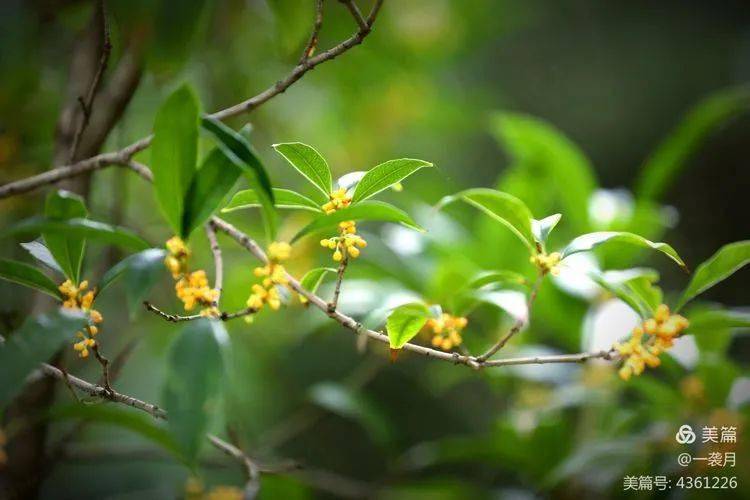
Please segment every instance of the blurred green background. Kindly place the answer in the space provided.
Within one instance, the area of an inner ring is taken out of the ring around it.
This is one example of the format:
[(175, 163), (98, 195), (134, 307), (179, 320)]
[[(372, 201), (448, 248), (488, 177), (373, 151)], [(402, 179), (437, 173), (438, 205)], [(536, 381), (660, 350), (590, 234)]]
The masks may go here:
[[(251, 114), (229, 120), (234, 128), (252, 124), (251, 139), (277, 186), (305, 190), (304, 182), (269, 145), (296, 140), (316, 146), (338, 176), (398, 157), (422, 158), (438, 166), (407, 179), (404, 192), (385, 196), (431, 230), (421, 237), (396, 227), (361, 224), (370, 245), (350, 268), (343, 288), (342, 309), (359, 318), (417, 296), (445, 304), (466, 278), (483, 269), (529, 270), (523, 247), (503, 229), (468, 210), (429, 211), (441, 197), (467, 187), (499, 187), (523, 198), (538, 218), (560, 210), (564, 215), (552, 246), (588, 230), (619, 228), (671, 243), (693, 268), (725, 243), (747, 238), (748, 146), (750, 142), (750, 93), (744, 85), (750, 76), (750, 10), (745, 1), (664, 1), (660, 2), (387, 0), (373, 32), (361, 46), (313, 70), (284, 93)], [(404, 353), (393, 365), (378, 345), (358, 353), (355, 337), (317, 312), (294, 304), (278, 312), (261, 314), (254, 324), (228, 323), (235, 357), (223, 415), (249, 453), (268, 461), (289, 457), (307, 466), (301, 473), (263, 476), (261, 498), (361, 497), (396, 498), (601, 498), (621, 495), (624, 475), (702, 475), (716, 471), (677, 467), (674, 434), (681, 424), (740, 426), (738, 465), (722, 473), (739, 476), (742, 493), (750, 495), (745, 427), (750, 406), (747, 331), (711, 326), (702, 339), (691, 340), (661, 367), (630, 382), (620, 382), (611, 363), (472, 371)], [(102, 150), (118, 149), (149, 133), (159, 102), (185, 80), (197, 88), (206, 112), (221, 109), (260, 92), (287, 73), (296, 62), (313, 22), (312, 0), (147, 2), (106, 2), (113, 42), (112, 69), (132, 48), (145, 68), (134, 95)], [(73, 47), (92, 16), (89, 1), (3, 1), (0, 16), (0, 184), (51, 168), (56, 120), (65, 102)], [(136, 435), (95, 423), (82, 430), (40, 484), (42, 498), (168, 498), (182, 495), (187, 471)], [(531, 327), (514, 340), (504, 355), (606, 348), (633, 325), (622, 306), (574, 279), (544, 284)], [(131, 317), (118, 287), (97, 302), (105, 318), (101, 343), (111, 356), (136, 338), (138, 345), (115, 385), (121, 391), (152, 402), (159, 399), (166, 349), (178, 328), (142, 311)], [(148, 185), (130, 172), (112, 167), (93, 176), (87, 200), (93, 218), (128, 225), (157, 246), (170, 237)], [(243, 308), (252, 282), (253, 259), (226, 238), (220, 237), (227, 265), (222, 309)], [(510, 323), (498, 309), (483, 306), (473, 313), (464, 337), (471, 352), (484, 350)], [(657, 256), (619, 253), (597, 255), (606, 269), (648, 264), (660, 270), (666, 294), (683, 287), (688, 279)], [(0, 284), (0, 313), (5, 331), (12, 331), (31, 310), (47, 306), (24, 289)], [(747, 269), (708, 294), (693, 312), (747, 306)], [(354, 23), (342, 4), (327, 0), (320, 47), (328, 48), (355, 31)], [(242, 483), (236, 465), (206, 449), (202, 480), (208, 485)], [(296, 244), (289, 268), (298, 275), (331, 261), (313, 237)], [(44, 191), (0, 201), (2, 225), (40, 212)], [(85, 276), (94, 281), (121, 254), (96, 246), (88, 252)], [(179, 311), (166, 274), (148, 298), (166, 310)], [(242, 211), (227, 215), (228, 220), (262, 240), (258, 212)], [(99, 367), (66, 354), (70, 371), (94, 381)], [(205, 236), (198, 231), (191, 241), (199, 263), (211, 270)], [(284, 216), (280, 234), (290, 238), (308, 219), (295, 213)], [(660, 189), (643, 170), (675, 167)], [(27, 259), (15, 241), (0, 241), (4, 256)], [(47, 438), (53, 442), (74, 424), (55, 421)], [(640, 492), (646, 496), (682, 498), (671, 492)], [(697, 492), (698, 498), (723, 497), (721, 492)], [(59, 403), (69, 403), (69, 394), (58, 386)], [(665, 152), (658, 147), (677, 130)]]

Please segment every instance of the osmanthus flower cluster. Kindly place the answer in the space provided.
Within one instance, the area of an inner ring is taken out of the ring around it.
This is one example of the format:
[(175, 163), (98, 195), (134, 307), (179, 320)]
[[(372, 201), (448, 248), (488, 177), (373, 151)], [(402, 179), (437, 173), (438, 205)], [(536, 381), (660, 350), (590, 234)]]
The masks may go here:
[(425, 328), (429, 330), (432, 334), (431, 344), (436, 347), (446, 351), (452, 350), (453, 348), (462, 344), (463, 340), (461, 333), (468, 323), (467, 317), (455, 316), (446, 313), (442, 313), (437, 317), (430, 317), (425, 324)]
[[(252, 292), (246, 303), (247, 307), (258, 313), (266, 304), (273, 310), (278, 310), (282, 303), (279, 287), (286, 287), (288, 283), (287, 273), (285, 267), (280, 263), (290, 258), (291, 252), (291, 246), (285, 242), (274, 242), (269, 245), (267, 253), (269, 261), (266, 265), (257, 267), (253, 271), (255, 276), (262, 278), (261, 283), (252, 284)], [(253, 316), (247, 316), (246, 321), (251, 321)]]
[(674, 341), (688, 328), (689, 322), (686, 318), (678, 314), (670, 314), (670, 308), (665, 304), (660, 304), (656, 309), (653, 318), (649, 318), (640, 325), (634, 328), (630, 339), (623, 343), (616, 343), (613, 348), (619, 353), (623, 360), (623, 364), (618, 373), (623, 380), (628, 380), (633, 375), (640, 375), (644, 370), (646, 366), (654, 368), (662, 364), (659, 355), (674, 345)]
[(88, 281), (84, 280), (77, 286), (73, 284), (70, 280), (66, 280), (58, 288), (63, 297), (62, 307), (67, 309), (83, 311), (88, 314), (91, 324), (85, 327), (83, 330), (76, 332), (76, 336), (79, 340), (73, 344), (73, 347), (78, 353), (81, 358), (85, 358), (89, 356), (89, 348), (93, 348), (96, 344), (94, 338), (99, 332), (97, 325), (103, 321), (102, 315), (96, 310), (92, 308), (96, 293), (92, 290), (88, 290)]
[(168, 253), (164, 260), (166, 266), (175, 280), (175, 289), (177, 297), (183, 302), (185, 311), (191, 311), (197, 306), (202, 307), (200, 315), (216, 317), (219, 313), (215, 304), (219, 297), (219, 291), (210, 287), (205, 270), (190, 271), (188, 263), (191, 253), (185, 242), (178, 236), (174, 236), (165, 243)]

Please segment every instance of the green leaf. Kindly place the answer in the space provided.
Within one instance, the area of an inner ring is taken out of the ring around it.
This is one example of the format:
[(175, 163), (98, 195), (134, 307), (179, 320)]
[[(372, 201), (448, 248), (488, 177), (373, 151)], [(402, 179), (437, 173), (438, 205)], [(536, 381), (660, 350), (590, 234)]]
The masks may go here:
[(159, 109), (156, 115), (154, 125), (154, 137), (151, 144), (151, 166), (156, 197), (163, 214), (176, 235), (181, 233), (185, 197), (196, 169), (198, 144), (199, 116), (199, 102), (195, 93), (188, 85), (182, 85), (169, 96)]
[(526, 246), (531, 253), (536, 253), (536, 243), (532, 228), (532, 214), (526, 205), (519, 199), (507, 193), (485, 188), (474, 188), (444, 197), (438, 204), (438, 209), (457, 200), (461, 200), (475, 207), (509, 228)]
[(149, 244), (139, 236), (126, 228), (111, 225), (87, 219), (71, 219), (63, 221), (50, 220), (43, 217), (32, 217), (0, 231), (0, 238), (22, 234), (60, 234), (69, 237), (79, 237), (94, 241), (111, 244), (127, 249), (140, 250), (148, 248)]
[(532, 219), (532, 232), (536, 240), (543, 244), (545, 244), (549, 235), (561, 219), (562, 215), (557, 213), (540, 220)]
[(194, 230), (205, 222), (224, 201), (242, 172), (220, 149), (214, 149), (208, 155), (199, 169), (194, 176), (185, 199), (181, 234), (182, 238), (187, 238)]
[(44, 264), (49, 268), (64, 275), (63, 270), (52, 255), (48, 248), (39, 240), (19, 244), (36, 259), (40, 262)]
[(694, 106), (682, 121), (667, 137), (644, 164), (635, 191), (639, 199), (657, 201), (664, 193), (675, 176), (688, 164), (687, 160), (698, 150), (711, 134), (732, 118), (750, 109), (750, 87), (743, 86), (735, 88), (725, 89), (711, 95)]
[(503, 270), (497, 271), (488, 271), (480, 273), (470, 280), (466, 288), (476, 289), (481, 288), (490, 284), (504, 286), (510, 285), (515, 287), (520, 286), (528, 286), (528, 280), (521, 274), (513, 271)]
[(274, 149), (286, 159), (295, 169), (324, 194), (327, 199), (332, 190), (332, 177), (330, 169), (325, 159), (315, 149), (308, 145), (297, 142), (292, 143), (282, 143), (273, 145)]
[(565, 216), (570, 227), (579, 232), (589, 230), (588, 213), (588, 201), (597, 184), (591, 163), (583, 152), (559, 130), (550, 124), (531, 116), (506, 112), (495, 114), (492, 121), (492, 129), (497, 139), (508, 152), (512, 159), (511, 170), (521, 171), (534, 178), (534, 186), (560, 186), (549, 195), (554, 197), (560, 210)]
[(623, 301), (644, 319), (653, 317), (655, 308), (661, 303), (662, 298), (660, 289), (652, 285), (658, 281), (659, 277), (655, 270), (635, 268), (621, 271), (608, 271), (603, 273), (596, 271), (589, 272), (588, 276), (597, 284)]
[(301, 278), (300, 283), (302, 287), (312, 293), (315, 293), (327, 273), (337, 273), (336, 269), (323, 267), (315, 268), (310, 270)]
[(260, 201), (263, 208), (263, 219), (267, 237), (271, 240), (275, 239), (276, 225), (276, 213), (274, 207), (275, 201), (270, 179), (264, 166), (247, 139), (218, 120), (205, 116), (202, 120), (202, 127), (215, 136), (221, 149), (234, 164), (242, 170), (247, 178), (252, 188), (256, 190), (260, 197)]
[(0, 411), (22, 390), (26, 377), (42, 363), (50, 359), (59, 348), (62, 343), (73, 339), (75, 332), (86, 326), (87, 320), (83, 313), (61, 309), (51, 313), (27, 319), (18, 331), (8, 338), (5, 343), (0, 345)]
[(676, 310), (681, 309), (684, 305), (697, 296), (733, 274), (750, 262), (750, 239), (725, 245), (721, 248), (711, 257), (698, 266), (690, 282), (677, 303)]
[(141, 412), (126, 407), (111, 405), (92, 405), (74, 404), (76, 405), (56, 406), (50, 409), (48, 417), (55, 420), (72, 419), (80, 420), (90, 423), (97, 423), (119, 427), (135, 433), (158, 445), (178, 458), (182, 458), (176, 442), (165, 426), (160, 424), (152, 417)]
[(20, 284), (37, 290), (56, 298), (62, 298), (55, 282), (37, 268), (26, 263), (5, 259), (0, 259), (0, 279), (4, 279), (8, 281)]
[(581, 252), (590, 251), (599, 246), (608, 243), (619, 242), (656, 250), (667, 256), (685, 270), (687, 271), (687, 267), (676, 251), (668, 244), (660, 242), (653, 242), (633, 233), (610, 231), (604, 231), (585, 234), (575, 238), (568, 245), (562, 252), (563, 259), (573, 254)]
[(195, 464), (201, 445), (205, 440), (205, 434), (217, 409), (223, 371), (223, 364), (220, 342), (226, 342), (227, 335), (221, 322), (210, 319), (201, 319), (192, 322), (180, 332), (170, 349), (166, 379), (163, 389), (163, 401), (169, 416), (168, 425), (171, 433), (189, 464)]
[(386, 321), (386, 327), (391, 349), (400, 349), (413, 338), (417, 335), (430, 317), (430, 311), (424, 304), (418, 303), (410, 303), (399, 306), (391, 312)]
[(129, 256), (117, 263), (105, 273), (99, 284), (98, 295), (122, 276), (125, 281), (126, 299), (132, 316), (136, 311), (142, 310), (142, 302), (151, 289), (166, 270), (163, 262), (166, 255), (165, 249), (152, 248)]
[(292, 242), (296, 241), (302, 237), (314, 231), (335, 227), (340, 222), (349, 220), (360, 221), (377, 221), (399, 223), (408, 228), (420, 231), (424, 231), (407, 213), (394, 206), (384, 202), (370, 200), (338, 210), (331, 214), (320, 216), (301, 230), (292, 238)]
[(352, 201), (353, 204), (367, 199), (397, 183), (409, 176), (418, 170), (425, 167), (432, 167), (433, 164), (422, 160), (412, 159), (394, 159), (378, 165), (367, 172), (361, 179), (356, 186)]
[[(75, 283), (79, 282), (85, 247), (85, 239), (68, 234), (52, 233), (46, 232), (42, 234), (47, 247), (54, 258), (63, 270), (64, 274)], [(64, 190), (51, 192), (46, 199), (45, 215), (49, 220), (63, 221), (71, 219), (85, 218), (89, 215), (84, 202), (80, 196)]]
[(688, 333), (693, 335), (702, 355), (708, 353), (718, 353), (723, 356), (729, 347), (732, 340), (733, 330), (750, 328), (750, 312), (742, 310), (722, 309), (711, 307), (691, 307), (685, 316), (689, 321)]
[[(291, 190), (277, 188), (273, 188), (276, 208), (308, 210), (318, 213), (323, 213), (323, 211), (317, 203), (301, 194)], [(225, 213), (247, 208), (253, 208), (261, 206), (257, 193), (252, 189), (247, 189), (238, 192), (234, 195), (226, 207), (221, 210)]]

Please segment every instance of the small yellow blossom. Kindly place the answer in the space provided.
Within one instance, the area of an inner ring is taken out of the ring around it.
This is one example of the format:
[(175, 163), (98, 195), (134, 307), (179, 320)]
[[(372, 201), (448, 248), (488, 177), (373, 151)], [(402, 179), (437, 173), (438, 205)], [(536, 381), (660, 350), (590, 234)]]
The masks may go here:
[(449, 351), (463, 342), (461, 333), (468, 323), (467, 318), (451, 315), (443, 312), (439, 318), (429, 318), (425, 326), (433, 335), (431, 342), (434, 347)]
[(100, 312), (92, 308), (96, 293), (92, 290), (86, 291), (88, 288), (88, 281), (84, 280), (76, 286), (70, 280), (66, 280), (58, 288), (63, 296), (63, 307), (75, 310), (81, 310), (87, 313), (92, 324), (84, 328), (84, 330), (77, 332), (77, 336), (81, 340), (73, 344), (73, 348), (78, 353), (81, 358), (87, 358), (89, 354), (89, 348), (93, 348), (96, 344), (92, 337), (99, 333), (99, 329), (94, 325), (102, 322), (103, 318)]
[(339, 188), (331, 193), (329, 196), (329, 202), (326, 203), (321, 207), (327, 215), (331, 214), (338, 210), (348, 207), (351, 203), (352, 199), (348, 196), (345, 188)]
[(333, 257), (333, 261), (340, 262), (346, 257), (357, 258), (360, 254), (360, 248), (367, 247), (367, 242), (360, 236), (356, 234), (356, 225), (354, 221), (343, 221), (338, 225), (339, 236), (325, 239), (320, 241), (321, 246), (334, 250)]
[(214, 303), (218, 300), (219, 294), (218, 290), (210, 288), (206, 274), (204, 270), (199, 270), (190, 273), (177, 281), (175, 288), (177, 296), (183, 303), (186, 311), (190, 311), (197, 305), (208, 307), (212, 307)]
[(543, 274), (549, 273), (556, 277), (559, 273), (559, 267), (558, 265), (561, 260), (561, 254), (558, 252), (554, 252), (549, 254), (541, 253), (530, 257), (530, 262), (536, 266)]
[(628, 380), (633, 375), (640, 375), (647, 366), (653, 368), (659, 366), (661, 362), (658, 356), (674, 345), (675, 338), (679, 337), (689, 325), (688, 320), (679, 314), (671, 314), (667, 304), (661, 304), (655, 309), (654, 316), (633, 329), (630, 339), (623, 343), (617, 343), (613, 346), (623, 358), (623, 364), (618, 373), (623, 380)]
[[(252, 272), (256, 277), (263, 278), (261, 282), (252, 285), (251, 293), (246, 302), (248, 308), (254, 309), (257, 313), (267, 304), (272, 310), (278, 310), (281, 305), (281, 298), (277, 286), (288, 286), (289, 280), (285, 267), (280, 262), (287, 260), (291, 254), (291, 246), (285, 242), (274, 242), (269, 245), (267, 253), (269, 258), (269, 262), (263, 266), (256, 267)], [(248, 323), (253, 321), (252, 315), (244, 317)]]
[(187, 272), (188, 268), (188, 261), (191, 254), (189, 249), (184, 241), (179, 236), (175, 236), (166, 241), (166, 247), (169, 253), (165, 259), (165, 265), (172, 275), (174, 279), (177, 279)]
[(268, 248), (268, 256), (271, 261), (280, 262), (289, 259), (291, 252), (291, 244), (284, 242), (272, 242)]

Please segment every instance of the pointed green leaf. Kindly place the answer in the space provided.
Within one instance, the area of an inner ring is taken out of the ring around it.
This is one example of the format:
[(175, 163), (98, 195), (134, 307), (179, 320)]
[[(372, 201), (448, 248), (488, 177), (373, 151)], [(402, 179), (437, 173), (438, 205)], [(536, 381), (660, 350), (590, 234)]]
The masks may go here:
[[(52, 255), (61, 267), (65, 275), (75, 283), (79, 282), (85, 247), (85, 238), (67, 234), (53, 233), (43, 233), (44, 242)], [(84, 202), (79, 195), (63, 190), (50, 192), (46, 200), (45, 215), (48, 219), (62, 221), (77, 218), (85, 218), (89, 215)]]
[(140, 250), (148, 248), (149, 244), (139, 236), (129, 229), (87, 219), (71, 219), (63, 221), (50, 220), (43, 217), (32, 217), (0, 231), (0, 238), (22, 234), (58, 234), (111, 244), (119, 246), (125, 249)]
[(27, 319), (18, 331), (8, 338), (0, 347), (0, 405), (0, 411), (23, 389), (25, 380), (32, 371), (38, 368), (41, 363), (50, 359), (63, 343), (73, 339), (75, 332), (86, 326), (87, 320), (83, 313), (61, 309), (51, 313)]
[(302, 287), (312, 293), (315, 293), (323, 280), (327, 273), (337, 273), (336, 269), (321, 267), (312, 269), (309, 271), (301, 278), (300, 283)]
[(99, 283), (98, 295), (121, 277), (125, 279), (125, 286), (126, 298), (131, 314), (142, 310), (142, 302), (151, 289), (166, 270), (163, 260), (166, 256), (166, 250), (156, 248), (152, 248), (129, 256), (120, 261), (106, 272)]
[(698, 266), (690, 282), (677, 303), (676, 310), (681, 309), (684, 305), (697, 296), (730, 276), (750, 262), (750, 239), (725, 245), (707, 260)]
[(554, 214), (540, 220), (532, 219), (532, 232), (536, 240), (541, 243), (545, 244), (549, 235), (559, 222), (562, 216), (561, 214)]
[(366, 173), (357, 184), (351, 203), (356, 203), (367, 199), (399, 182), (418, 170), (425, 167), (432, 167), (433, 164), (422, 160), (414, 159), (395, 159), (383, 163), (373, 168)]
[(263, 220), (267, 237), (271, 241), (275, 238), (276, 228), (276, 213), (274, 207), (275, 201), (270, 179), (264, 166), (247, 139), (240, 134), (216, 119), (205, 116), (202, 120), (202, 127), (215, 136), (221, 149), (234, 164), (241, 169), (247, 178), (251, 186), (259, 194), (263, 212)]
[(199, 116), (199, 101), (193, 90), (188, 85), (183, 85), (173, 92), (165, 101), (157, 112), (154, 124), (154, 137), (151, 144), (151, 167), (156, 198), (164, 216), (176, 235), (181, 233), (184, 200), (196, 169), (198, 144)]
[(35, 267), (25, 263), (6, 259), (0, 259), (0, 278), (32, 288), (57, 298), (61, 297), (57, 284), (41, 271)]
[(711, 134), (732, 118), (750, 109), (750, 86), (743, 86), (719, 91), (709, 96), (693, 107), (682, 121), (667, 137), (647, 160), (642, 167), (640, 177), (635, 191), (639, 199), (658, 200), (666, 190), (674, 177), (688, 164), (687, 160), (698, 150)]
[[(317, 203), (303, 195), (294, 191), (285, 189), (275, 188), (273, 190), (276, 208), (287, 209), (296, 209), (312, 211), (318, 213), (323, 213), (323, 211)], [(261, 207), (261, 203), (255, 190), (251, 189), (247, 189), (238, 192), (234, 195), (226, 207), (221, 210), (225, 213), (247, 208)]]
[(407, 213), (394, 206), (384, 202), (369, 200), (337, 211), (329, 215), (321, 215), (297, 233), (292, 240), (293, 242), (314, 231), (329, 228), (335, 228), (339, 222), (350, 220), (359, 221), (377, 221), (399, 223), (408, 228), (420, 231), (424, 231)]
[(443, 198), (438, 204), (439, 209), (454, 201), (461, 200), (475, 207), (509, 228), (527, 247), (531, 253), (536, 253), (536, 244), (532, 228), (532, 214), (526, 205), (519, 199), (507, 193), (485, 188), (475, 188), (466, 190)]
[(19, 244), (36, 259), (51, 269), (64, 275), (63, 270), (52, 255), (48, 248), (39, 240)]
[(488, 271), (480, 273), (470, 280), (466, 288), (478, 289), (491, 284), (494, 285), (518, 287), (519, 286), (528, 286), (528, 280), (521, 274), (513, 271), (503, 270), (497, 271)]
[(169, 353), (166, 378), (163, 389), (163, 401), (169, 416), (168, 427), (188, 463), (194, 464), (213, 416), (217, 411), (219, 403), (223, 366), (220, 342), (226, 342), (228, 337), (220, 321), (209, 319), (202, 319), (192, 322), (182, 330), (172, 345)]
[(224, 201), (242, 172), (220, 149), (213, 149), (194, 176), (185, 198), (181, 236), (187, 238), (198, 227), (208, 220), (214, 212)]
[(319, 152), (310, 146), (299, 142), (292, 143), (282, 143), (273, 145), (274, 149), (280, 154), (302, 175), (325, 195), (327, 199), (332, 190), (332, 177), (330, 169), (326, 161)]
[(660, 242), (653, 242), (633, 233), (610, 231), (604, 231), (585, 234), (575, 238), (568, 245), (562, 252), (563, 259), (573, 254), (581, 252), (590, 251), (599, 246), (608, 243), (619, 242), (656, 250), (667, 256), (685, 270), (687, 271), (687, 267), (676, 251), (668, 244)]
[(653, 285), (659, 277), (655, 270), (635, 268), (621, 271), (610, 271), (604, 272), (592, 271), (587, 274), (594, 282), (623, 301), (644, 319), (652, 318), (655, 309), (662, 301), (661, 290)]
[(416, 303), (410, 303), (398, 307), (393, 310), (388, 317), (386, 323), (386, 327), (391, 349), (400, 349), (413, 338), (417, 335), (430, 317), (430, 311), (424, 304)]

